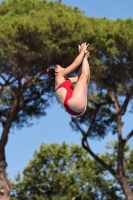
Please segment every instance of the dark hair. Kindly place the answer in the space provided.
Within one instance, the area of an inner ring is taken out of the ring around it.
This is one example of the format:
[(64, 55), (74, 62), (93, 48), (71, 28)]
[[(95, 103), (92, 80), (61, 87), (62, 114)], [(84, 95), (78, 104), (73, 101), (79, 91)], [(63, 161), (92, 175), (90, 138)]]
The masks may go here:
[(55, 71), (57, 67), (56, 65), (52, 65), (47, 68), (47, 72), (51, 80), (55, 80)]

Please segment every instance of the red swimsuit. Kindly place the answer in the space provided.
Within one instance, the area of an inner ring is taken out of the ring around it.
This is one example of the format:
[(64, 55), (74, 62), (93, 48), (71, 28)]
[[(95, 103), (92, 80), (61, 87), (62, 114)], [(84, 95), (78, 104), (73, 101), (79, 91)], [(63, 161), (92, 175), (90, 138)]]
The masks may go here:
[(83, 111), (78, 113), (79, 112), (76, 112), (72, 110), (68, 107), (68, 101), (72, 96), (73, 89), (72, 82), (68, 79), (66, 80), (57, 87), (55, 91), (59, 90), (58, 89), (63, 87), (64, 88), (67, 90), (66, 96), (64, 102), (64, 106), (67, 112), (72, 115), (76, 116), (80, 115)]

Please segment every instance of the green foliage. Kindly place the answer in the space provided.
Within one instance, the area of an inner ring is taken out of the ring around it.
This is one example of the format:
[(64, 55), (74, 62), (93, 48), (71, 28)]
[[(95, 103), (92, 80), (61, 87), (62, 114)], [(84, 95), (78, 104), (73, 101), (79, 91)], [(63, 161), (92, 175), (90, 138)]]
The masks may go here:
[[(0, 73), (1, 82), (0, 84), (1, 94), (0, 92), (1, 105), (0, 110), (2, 114), (1, 117), (2, 117), (1, 121), (6, 121), (9, 116), (14, 116), (12, 125), (16, 126), (20, 128), (24, 125), (28, 125), (32, 124), (29, 119), (36, 118), (46, 115), (46, 109), (50, 104), (49, 97), (52, 97), (53, 87), (47, 80), (46, 68), (51, 64), (57, 63), (61, 64), (65, 63), (65, 65), (70, 64), (78, 53), (77, 45), (87, 38), (88, 38), (88, 31), (87, 27), (89, 26), (91, 35), (93, 35), (93, 29), (91, 28), (91, 24), (81, 11), (76, 8), (68, 7), (60, 2), (32, 0), (11, 0), (7, 1), (3, 1), (0, 5), (0, 66), (1, 64)], [(14, 103), (17, 107), (15, 111), (14, 107)]]
[[(96, 23), (94, 24), (95, 34), (95, 54), (100, 63), (101, 62), (100, 66), (98, 67), (102, 67), (102, 73), (98, 80), (99, 80), (100, 87), (106, 89), (106, 86), (112, 87), (111, 88), (115, 94), (122, 96), (126, 94), (126, 92), (130, 90), (130, 86), (132, 85), (133, 72), (133, 64), (132, 66), (133, 60), (132, 56), (133, 48), (133, 39), (131, 33), (133, 30), (133, 20), (129, 19), (123, 20), (118, 19), (117, 21), (113, 21), (105, 19), (100, 19), (100, 23)], [(100, 64), (95, 62), (93, 62), (98, 66)]]
[[(57, 2), (52, 2), (33, 0), (18, 0), (12, 1), (2, 2), (0, 7), (1, 23), (3, 23), (1, 27), (1, 33), (4, 33), (3, 37), (10, 36), (11, 39), (10, 48), (13, 48), (14, 52), (18, 50), (13, 47), (21, 47), (22, 52), (21, 53), (23, 59), (25, 55), (28, 63), (32, 60), (34, 56), (34, 60), (38, 59), (37, 61), (38, 65), (42, 62), (46, 64), (49, 64), (46, 62), (51, 62), (52, 57), (51, 54), (55, 56), (59, 54), (62, 54), (63, 59), (70, 61), (73, 57), (73, 53), (77, 52), (73, 47), (83, 40), (87, 35), (87, 29), (86, 25), (88, 25), (86, 18), (83, 15), (78, 9), (73, 9)], [(66, 55), (69, 55), (69, 58), (66, 59)], [(29, 53), (29, 56), (26, 54)], [(41, 59), (43, 56), (43, 60)], [(38, 63), (39, 60), (41, 61)]]
[[(91, 80), (89, 88), (88, 107), (87, 111), (84, 116), (82, 116), (76, 120), (76, 121), (79, 126), (84, 128), (84, 131), (90, 129), (89, 136), (92, 138), (96, 137), (103, 138), (110, 132), (113, 134), (117, 134), (117, 118), (118, 114), (114, 105), (115, 102), (122, 111), (120, 113), (121, 117), (125, 114), (128, 108), (130, 108), (130, 112), (133, 112), (132, 102), (133, 92), (133, 38), (131, 33), (133, 32), (133, 20), (129, 19), (123, 20), (119, 19), (115, 21), (109, 20), (105, 18), (99, 19), (92, 18), (88, 20), (90, 20), (93, 25), (93, 30), (95, 33), (91, 39), (91, 43), (90, 47), (91, 57), (90, 61), (91, 65)], [(109, 90), (114, 97), (115, 101), (111, 99), (109, 95)], [(77, 131), (79, 129), (71, 122), (73, 128)], [(124, 123), (121, 119), (121, 127)]]
[[(110, 126), (114, 134), (116, 131), (115, 113), (106, 92), (107, 87), (110, 87), (117, 99), (119, 105), (123, 105), (120, 97), (123, 97), (130, 92), (132, 85), (133, 71), (132, 67), (133, 60), (132, 51), (133, 41), (132, 37), (133, 21), (130, 19), (113, 21), (105, 18), (99, 19), (86, 17), (78, 8), (74, 8), (68, 7), (59, 1), (55, 2), (51, 1), (27, 0), (13, 0), (11, 1), (3, 1), (0, 5), (0, 60), (1, 68), (0, 73), (4, 83), (3, 84), (7, 86), (18, 95), (21, 86), (28, 75), (28, 79), (33, 80), (40, 86), (38, 87), (32, 84), (32, 87), (24, 88), (24, 95), (26, 100), (34, 94), (33, 100), (38, 99), (38, 108), (37, 109), (33, 103), (31, 107), (26, 103), (27, 107), (21, 116), (16, 119), (16, 123), (21, 127), (22, 125), (21, 120), (26, 123), (29, 116), (30, 117), (37, 116), (37, 117), (45, 115), (42, 111), (48, 106), (47, 97), (39, 98), (44, 94), (49, 94), (53, 91), (50, 85), (44, 81), (46, 78), (46, 69), (49, 64), (54, 63), (65, 64), (65, 67), (72, 62), (77, 54), (78, 53), (76, 48), (78, 44), (89, 39), (90, 43), (89, 49), (91, 56), (90, 62), (91, 64), (91, 82), (95, 83), (92, 85), (93, 93), (90, 92), (90, 103), (88, 104), (89, 112), (87, 112), (87, 119), (90, 121), (97, 107), (96, 102), (100, 105), (104, 103), (103, 108), (100, 107), (97, 118), (102, 120), (101, 126), (96, 122), (93, 127), (94, 135), (98, 135), (104, 137), (106, 131), (107, 133)], [(12, 104), (12, 97), (3, 90), (1, 94), (2, 110), (4, 105), (7, 104), (7, 112)], [(86, 123), (86, 119), (81, 119), (81, 122)], [(43, 109), (38, 109), (43, 105), (45, 105)], [(34, 108), (35, 108), (35, 113), (30, 111)], [(106, 113), (104, 118), (100, 117)], [(20, 117), (26, 115), (25, 119)], [(7, 76), (6, 81), (3, 77)], [(40, 78), (36, 78), (38, 74)], [(100, 130), (100, 134), (96, 131)], [(94, 90), (96, 94), (94, 96)]]
[[(123, 163), (124, 163), (125, 174), (128, 181), (133, 191), (133, 167), (132, 169), (133, 163), (133, 149), (126, 145), (124, 149), (124, 159)], [(107, 161), (110, 166), (112, 166), (116, 171), (117, 169), (116, 160), (117, 160), (118, 144), (118, 142), (114, 141), (116, 142), (111, 142), (107, 143), (106, 148), (110, 150), (112, 152), (114, 152), (112, 154), (106, 153), (102, 156), (103, 159)]]
[[(35, 103), (29, 105), (25, 103), (26, 108), (23, 108), (21, 115), (16, 118), (16, 122), (20, 128), (24, 124), (19, 122), (23, 121), (28, 122), (29, 117), (37, 116), (38, 117), (46, 114), (44, 110), (48, 105), (47, 99), (46, 95), (40, 98), (43, 94), (49, 94), (54, 91), (48, 83), (45, 83), (47, 66), (52, 63), (56, 63), (68, 65), (73, 61), (78, 52), (76, 48), (78, 44), (86, 40), (90, 40), (90, 46), (89, 48), (91, 56), (90, 62), (91, 64), (91, 78), (93, 94), (90, 90), (90, 100), (88, 105), (87, 122), (85, 118), (80, 121), (82, 123), (89, 123), (97, 107), (97, 102), (100, 106), (102, 104), (103, 108), (100, 107), (93, 129), (93, 135), (99, 135), (100, 137), (104, 137), (108, 131), (108, 127), (111, 127), (112, 132), (116, 134), (116, 116), (106, 90), (108, 85), (117, 98), (119, 105), (122, 105), (121, 97), (127, 94), (130, 90), (132, 86), (132, 80), (133, 76), (132, 69), (132, 47), (133, 42), (132, 35), (133, 23), (131, 19), (113, 21), (105, 18), (99, 19), (86, 17), (78, 8), (74, 8), (68, 7), (60, 2), (32, 0), (16, 0), (12, 1), (3, 1), (0, 5), (0, 60), (1, 68), (0, 72), (2, 77), (7, 77), (4, 84), (5, 84), (19, 96), (20, 84), (22, 85), (27, 76), (31, 80), (36, 80), (34, 84), (30, 87), (24, 88), (23, 96), (28, 100), (32, 102), (37, 98), (39, 102), (35, 105)], [(7, 106), (6, 113), (12, 104), (12, 97), (3, 90), (1, 94), (2, 110), (5, 103)], [(34, 94), (33, 101), (29, 98)], [(98, 125), (99, 118), (103, 121)], [(42, 109), (38, 109), (43, 105), (45, 105)], [(30, 111), (34, 108), (36, 112)], [(38, 74), (40, 78), (36, 78)], [(8, 78), (11, 80), (7, 82)], [(34, 107), (38, 105), (40, 105), (36, 108)], [(21, 117), (25, 115), (26, 117)]]
[[(75, 145), (68, 145), (64, 143), (60, 146), (54, 143), (49, 145), (42, 144), (39, 151), (35, 151), (33, 159), (29, 162), (28, 166), (24, 169), (22, 179), (19, 173), (16, 184), (12, 184), (12, 199), (26, 200), (30, 199), (37, 200), (55, 200), (59, 199), (63, 200), (72, 199), (79, 200), (96, 199), (94, 200), (103, 199), (110, 199), (121, 200), (120, 188), (112, 178), (108, 176), (108, 172), (99, 165), (96, 161), (92, 160), (85, 150), (79, 146)], [(115, 162), (113, 155), (115, 154), (111, 154), (110, 157), (106, 155), (100, 155), (106, 161)], [(119, 195), (116, 193), (119, 192)], [(130, 157), (127, 158), (130, 159)]]
[[(103, 138), (110, 132), (114, 134), (118, 133), (118, 124), (122, 129), (122, 116), (126, 113), (128, 105), (132, 102), (133, 90), (133, 39), (132, 35), (133, 29), (133, 20), (129, 19), (123, 20), (119, 19), (115, 21), (109, 20), (105, 18), (99, 19), (86, 17), (78, 8), (74, 8), (68, 7), (59, 1), (56, 2), (43, 0), (9, 0), (3, 1), (0, 5), (0, 100), (0, 121), (4, 127), (8, 126), (3, 133), (2, 149), (6, 142), (9, 129), (12, 125), (19, 127), (19, 128), (26, 124), (30, 126), (32, 117), (38, 118), (46, 114), (46, 109), (50, 104), (50, 97), (52, 97), (53, 87), (47, 80), (46, 68), (51, 64), (56, 63), (67, 66), (73, 61), (78, 52), (77, 47), (81, 42), (89, 40), (90, 44), (91, 83), (89, 90), (89, 99), (87, 111), (84, 116), (78, 117), (74, 125), (72, 120), (73, 127), (77, 130), (83, 126), (84, 130), (87, 126), (86, 137), (96, 138), (95, 137)], [(94, 162), (87, 157), (85, 161), (79, 162), (81, 158), (75, 157), (70, 158), (70, 164), (67, 159), (70, 156), (64, 144), (63, 154), (58, 152), (59, 147), (53, 144), (53, 148), (57, 155), (54, 164), (50, 159), (54, 157), (44, 157), (46, 148), (45, 144), (42, 146), (43, 156), (36, 153), (37, 157), (40, 156), (37, 162), (33, 160), (25, 170), (23, 182), (18, 184), (17, 193), (21, 199), (29, 198), (24, 195), (30, 195), (36, 199), (60, 199), (65, 200), (64, 193), (67, 194), (67, 198), (87, 199), (89, 195), (91, 199), (97, 198), (98, 194), (102, 195), (113, 184), (104, 179), (104, 176), (107, 172)], [(114, 195), (113, 199), (118, 199), (114, 189), (108, 193), (107, 199), (110, 199), (110, 194)], [(118, 151), (123, 150), (123, 140), (119, 140)], [(92, 165), (97, 167), (95, 173), (87, 167)], [(126, 169), (127, 178), (133, 172)], [(45, 170), (46, 166), (52, 168), (52, 171)], [(60, 161), (62, 154), (68, 155)], [(116, 111), (116, 103), (119, 108), (120, 112)], [(115, 167), (114, 159), (110, 166)], [(127, 158), (127, 167), (131, 167)], [(82, 170), (85, 166), (87, 171), (83, 172)], [(117, 159), (123, 159), (119, 154)], [(106, 154), (107, 163), (110, 162)], [(99, 186), (108, 186), (104, 189)], [(90, 178), (93, 173), (93, 180)], [(76, 147), (76, 157), (78, 151)], [(43, 161), (43, 166), (39, 163)], [(130, 110), (132, 113), (132, 105)], [(35, 167), (31, 167), (34, 163)], [(81, 171), (79, 175), (79, 167)], [(71, 171), (68, 170), (70, 166)], [(99, 172), (101, 176), (98, 176)], [(44, 176), (46, 181), (42, 177)]]

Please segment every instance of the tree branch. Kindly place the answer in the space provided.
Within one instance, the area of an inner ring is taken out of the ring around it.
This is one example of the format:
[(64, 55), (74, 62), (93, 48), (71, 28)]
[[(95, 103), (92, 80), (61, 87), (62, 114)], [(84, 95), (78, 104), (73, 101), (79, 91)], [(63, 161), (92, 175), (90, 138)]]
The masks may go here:
[(133, 136), (133, 129), (124, 139), (125, 143)]
[(120, 110), (119, 106), (116, 99), (108, 86), (106, 86), (108, 93), (109, 96), (114, 105), (114, 107), (116, 111), (117, 114)]
[(120, 109), (119, 114), (124, 115), (126, 111), (128, 104), (132, 95), (133, 95), (133, 91), (131, 91), (131, 92), (127, 94), (124, 102)]
[(42, 76), (40, 75), (43, 75), (43, 70), (38, 76), (34, 77), (29, 80), (28, 77), (28, 75), (25, 76), (25, 80), (26, 80), (24, 83), (23, 88), (23, 92), (32, 85), (34, 85), (37, 79), (38, 79)]
[(52, 81), (48, 78), (43, 81), (37, 82), (33, 84), (35, 85), (41, 85), (48, 82), (50, 82)]
[(16, 101), (16, 99), (10, 109), (10, 114), (6, 121), (5, 121), (3, 130), (2, 135), (0, 142), (0, 151), (2, 151), (4, 149), (7, 142), (8, 138), (9, 131), (12, 124), (12, 123), (17, 115), (19, 111), (19, 109)]
[(1, 118), (0, 117), (0, 122), (5, 123), (6, 120), (5, 120)]
[[(118, 178), (116, 173), (113, 169), (112, 167), (107, 164), (96, 155), (90, 148), (87, 140), (85, 138), (85, 141), (83, 137), (82, 142), (82, 147), (83, 145), (84, 149), (88, 150), (86, 151), (89, 152), (92, 157), (99, 163), (107, 170), (116, 178)], [(85, 144), (86, 141), (86, 146)]]
[(8, 140), (8, 136), (12, 121), (9, 119), (5, 122), (5, 124), (2, 134), (0, 142), (0, 152), (3, 151), (4, 151), (5, 147), (6, 144)]
[(83, 129), (81, 129), (81, 128), (76, 121), (76, 120), (77, 119), (72, 117), (72, 122), (75, 123), (75, 124), (82, 134), (84, 137), (85, 133)]
[(92, 117), (90, 125), (86, 134), (85, 135), (86, 139), (88, 135), (89, 136), (92, 126), (95, 121), (96, 116), (98, 112), (101, 105), (102, 104), (98, 104), (96, 109), (95, 110), (93, 117)]
[(6, 79), (4, 78), (5, 77), (0, 74), (0, 76), (6, 83)]
[(8, 114), (8, 109), (4, 109), (6, 110), (0, 110), (0, 116), (3, 116), (7, 118), (8, 116), (7, 112)]
[[(92, 157), (98, 162), (106, 169), (109, 171), (110, 171), (110, 172), (113, 176), (117, 178), (116, 172), (108, 165), (102, 160), (93, 152), (91, 150), (88, 143), (87, 138), (87, 134), (85, 134), (85, 133), (80, 127), (76, 121), (76, 120), (74, 117), (72, 121), (75, 123), (75, 124), (77, 127), (81, 132), (83, 136), (82, 143), (83, 148), (89, 152)], [(86, 141), (86, 146), (85, 144)]]
[(11, 94), (14, 99), (16, 99), (16, 96), (14, 92), (5, 86), (3, 86), (4, 91), (5, 90), (10, 94)]

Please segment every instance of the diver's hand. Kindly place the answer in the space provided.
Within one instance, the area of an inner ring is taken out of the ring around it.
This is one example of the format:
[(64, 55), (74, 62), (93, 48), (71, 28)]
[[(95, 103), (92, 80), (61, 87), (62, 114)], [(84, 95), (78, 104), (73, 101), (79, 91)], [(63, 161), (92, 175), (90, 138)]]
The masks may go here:
[(84, 53), (86, 51), (88, 46), (90, 45), (85, 42), (81, 44), (80, 47), (81, 47), (80, 50), (81, 52), (83, 49)]

